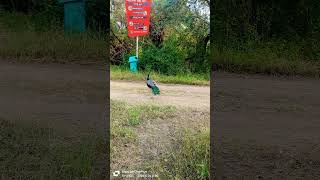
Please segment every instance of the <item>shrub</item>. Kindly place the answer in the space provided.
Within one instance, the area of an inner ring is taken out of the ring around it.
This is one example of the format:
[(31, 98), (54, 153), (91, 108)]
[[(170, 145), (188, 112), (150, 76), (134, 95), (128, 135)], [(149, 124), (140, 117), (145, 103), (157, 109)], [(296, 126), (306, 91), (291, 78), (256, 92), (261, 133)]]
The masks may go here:
[(172, 36), (159, 48), (153, 45), (148, 45), (144, 47), (143, 47), (141, 56), (140, 57), (139, 66), (143, 69), (149, 71), (149, 70), (153, 70), (163, 74), (170, 75), (176, 75), (183, 72), (185, 69), (184, 61), (185, 57), (183, 51), (179, 50), (178, 41), (176, 37)]

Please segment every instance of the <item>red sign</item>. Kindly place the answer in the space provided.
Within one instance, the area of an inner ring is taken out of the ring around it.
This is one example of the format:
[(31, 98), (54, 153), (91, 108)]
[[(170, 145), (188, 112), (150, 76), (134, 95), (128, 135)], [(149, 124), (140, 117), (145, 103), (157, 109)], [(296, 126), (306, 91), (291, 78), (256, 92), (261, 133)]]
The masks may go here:
[(128, 36), (130, 37), (143, 36), (149, 34), (150, 18), (150, 14), (151, 10), (152, 0), (126, 0), (126, 18), (127, 22)]

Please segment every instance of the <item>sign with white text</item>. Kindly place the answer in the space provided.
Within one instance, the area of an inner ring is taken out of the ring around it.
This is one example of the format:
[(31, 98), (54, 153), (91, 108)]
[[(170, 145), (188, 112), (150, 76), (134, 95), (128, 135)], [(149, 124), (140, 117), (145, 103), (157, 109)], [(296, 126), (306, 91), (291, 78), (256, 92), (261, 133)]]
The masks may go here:
[(128, 36), (131, 37), (143, 36), (149, 34), (150, 18), (151, 8), (152, 4), (152, 0), (126, 0), (126, 18), (127, 22)]

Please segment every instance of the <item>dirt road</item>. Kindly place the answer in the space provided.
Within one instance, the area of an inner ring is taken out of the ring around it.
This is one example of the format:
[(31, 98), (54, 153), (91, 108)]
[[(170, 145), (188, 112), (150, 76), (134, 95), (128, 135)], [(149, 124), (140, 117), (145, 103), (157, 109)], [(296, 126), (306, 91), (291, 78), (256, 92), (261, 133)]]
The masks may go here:
[(95, 127), (103, 131), (101, 128), (105, 120), (106, 90), (107, 86), (106, 77), (106, 73), (103, 68), (78, 66), (72, 65), (65, 65), (17, 64), (7, 63), (9, 61), (0, 61), (0, 117), (7, 120), (25, 122), (29, 121), (41, 123), (60, 129), (72, 134), (86, 133), (90, 131), (95, 131)]
[(301, 78), (277, 78), (255, 75), (248, 76), (223, 73), (215, 73), (214, 90), (213, 102), (215, 111), (214, 114), (214, 140), (216, 145), (214, 150), (216, 162), (215, 161), (217, 179), (248, 179), (320, 179), (320, 81), (316, 80)]
[(210, 86), (198, 86), (180, 85), (158, 84), (161, 92), (161, 96), (154, 96), (148, 88), (145, 82), (138, 82), (116, 81), (110, 81), (110, 98), (112, 99), (125, 101), (131, 104), (144, 104), (149, 103), (159, 105), (171, 105), (176, 106), (182, 108), (186, 107), (200, 110), (209, 111), (210, 103)]

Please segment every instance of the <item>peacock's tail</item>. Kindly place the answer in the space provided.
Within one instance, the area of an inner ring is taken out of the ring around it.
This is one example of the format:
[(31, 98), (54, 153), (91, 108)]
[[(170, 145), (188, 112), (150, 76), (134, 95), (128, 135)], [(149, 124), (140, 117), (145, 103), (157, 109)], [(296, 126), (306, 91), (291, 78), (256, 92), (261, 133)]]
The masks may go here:
[(152, 89), (153, 94), (155, 95), (160, 94), (160, 89), (156, 86), (155, 85)]

